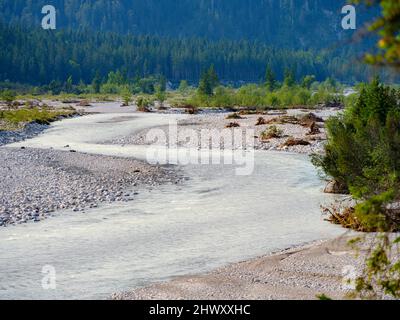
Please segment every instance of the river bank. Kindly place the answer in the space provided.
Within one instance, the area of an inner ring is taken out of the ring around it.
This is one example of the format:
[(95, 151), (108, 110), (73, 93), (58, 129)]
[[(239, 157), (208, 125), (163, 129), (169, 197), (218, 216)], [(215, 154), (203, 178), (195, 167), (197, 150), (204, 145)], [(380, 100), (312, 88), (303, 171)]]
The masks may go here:
[(346, 244), (352, 237), (348, 235), (331, 240), (317, 241), (309, 244), (298, 246), (261, 257), (223, 267), (212, 272), (200, 275), (190, 275), (176, 278), (168, 282), (160, 283), (143, 288), (113, 295), (111, 299), (120, 300), (268, 300), (315, 300), (320, 295), (325, 295), (333, 299), (346, 299), (346, 295), (351, 292), (352, 286), (345, 281), (360, 272), (364, 256), (363, 252), (356, 258), (356, 252)]

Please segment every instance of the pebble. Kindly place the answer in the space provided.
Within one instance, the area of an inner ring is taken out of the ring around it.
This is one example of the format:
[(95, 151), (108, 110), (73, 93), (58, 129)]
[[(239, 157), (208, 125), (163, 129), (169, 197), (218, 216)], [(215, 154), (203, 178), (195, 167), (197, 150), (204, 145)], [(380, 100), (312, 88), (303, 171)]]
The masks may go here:
[(89, 208), (96, 208), (102, 203), (133, 200), (132, 196), (138, 193), (131, 191), (132, 186), (147, 186), (166, 183), (171, 180), (178, 183), (181, 179), (173, 172), (135, 160), (115, 157), (85, 154), (77, 152), (68, 152), (46, 149), (21, 149), (2, 147), (0, 151), (0, 164), (5, 162), (6, 166), (0, 166), (0, 220), (0, 226), (24, 223), (31, 221), (38, 222), (52, 216), (54, 212), (68, 209), (74, 212), (81, 212)]
[[(30, 123), (26, 125), (25, 126), (23, 130), (11, 131), (0, 131), (0, 146), (5, 145), (10, 143), (14, 143), (25, 140), (33, 137), (41, 133), (50, 126), (34, 123)], [(22, 150), (26, 149), (26, 147), (21, 147)]]

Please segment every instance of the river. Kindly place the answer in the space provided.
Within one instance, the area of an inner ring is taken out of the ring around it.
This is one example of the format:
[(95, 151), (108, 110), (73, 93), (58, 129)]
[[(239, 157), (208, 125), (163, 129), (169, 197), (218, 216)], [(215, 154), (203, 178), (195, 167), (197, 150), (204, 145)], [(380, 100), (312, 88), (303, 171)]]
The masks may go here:
[[(306, 155), (261, 151), (254, 154), (254, 173), (247, 176), (235, 175), (235, 167), (230, 165), (192, 165), (179, 166), (180, 173), (187, 177), (184, 183), (177, 185), (168, 185), (142, 190), (134, 201), (102, 205), (98, 208), (88, 210), (84, 213), (63, 212), (42, 222), (8, 227), (0, 230), (0, 299), (106, 299), (114, 292), (126, 290), (169, 279), (176, 276), (206, 272), (218, 267), (315, 240), (335, 237), (344, 231), (323, 221), (319, 205), (332, 201), (333, 197), (322, 193), (323, 184)], [(73, 149), (83, 152), (131, 157), (145, 160), (145, 148), (140, 146), (105, 145), (100, 142), (158, 125), (167, 125), (171, 116), (156, 114), (109, 114), (98, 114), (56, 122), (40, 136), (12, 146), (63, 149), (68, 143)], [(42, 268), (49, 265), (56, 271), (56, 289), (46, 289), (42, 288)]]

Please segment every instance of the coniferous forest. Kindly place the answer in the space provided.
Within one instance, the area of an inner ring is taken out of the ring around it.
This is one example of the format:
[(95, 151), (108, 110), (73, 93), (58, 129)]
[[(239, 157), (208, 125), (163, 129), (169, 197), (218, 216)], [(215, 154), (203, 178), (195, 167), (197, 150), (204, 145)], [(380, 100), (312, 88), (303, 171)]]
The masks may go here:
[[(345, 31), (340, 27), (342, 1), (311, 0), (303, 1), (238, 0), (220, 1), (211, 0), (193, 1), (164, 1), (160, 0), (142, 1), (133, 0), (127, 1), (79, 1), (75, 0), (33, 1), (18, 0), (14, 1), (0, 1), (0, 80), (38, 85), (47, 84), (54, 80), (64, 82), (71, 77), (74, 83), (90, 83), (97, 74), (104, 79), (109, 72), (119, 70), (129, 79), (160, 74), (170, 81), (176, 83), (183, 79), (197, 83), (202, 72), (212, 64), (223, 82), (257, 82), (264, 79), (266, 65), (270, 67), (281, 80), (285, 69), (292, 69), (298, 79), (309, 74), (315, 75), (317, 80), (323, 80), (329, 76), (346, 83), (352, 83), (368, 79), (371, 73), (366, 66), (359, 62), (361, 53), (360, 45), (349, 41), (355, 33), (351, 30)], [(52, 31), (39, 28), (42, 18), (41, 9), (44, 4), (54, 5), (57, 10), (57, 29)], [(360, 24), (371, 16), (370, 11), (359, 10), (358, 20)]]
[(35, 84), (47, 84), (53, 80), (64, 81), (71, 76), (74, 82), (84, 81), (89, 84), (98, 72), (104, 78), (110, 71), (119, 70), (129, 78), (140, 77), (156, 74), (176, 82), (182, 79), (197, 81), (202, 71), (213, 63), (222, 81), (259, 81), (264, 79), (266, 65), (270, 66), (279, 79), (283, 78), (284, 69), (293, 69), (298, 78), (304, 75), (313, 74), (319, 80), (332, 76), (344, 82), (350, 82), (364, 79), (368, 73), (365, 65), (356, 63), (349, 52), (342, 51), (337, 57), (332, 57), (332, 53), (274, 48), (257, 41), (240, 41), (222, 40), (214, 41), (198, 38), (183, 39), (163, 38), (156, 36), (119, 35), (114, 33), (90, 33), (83, 31), (64, 30), (60, 31), (29, 30), (19, 27), (12, 27), (1, 25), (0, 32), (2, 46), (0, 50), (0, 78), (8, 81)]

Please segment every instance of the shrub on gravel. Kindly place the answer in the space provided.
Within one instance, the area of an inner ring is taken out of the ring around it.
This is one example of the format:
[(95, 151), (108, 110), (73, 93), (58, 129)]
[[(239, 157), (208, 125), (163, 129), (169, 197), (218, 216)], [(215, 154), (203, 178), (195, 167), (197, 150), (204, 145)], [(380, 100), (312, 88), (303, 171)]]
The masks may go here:
[(15, 110), (4, 110), (0, 112), (0, 120), (2, 120), (6, 123), (13, 125), (17, 125), (22, 123), (26, 123), (35, 122), (41, 124), (48, 124), (53, 121), (57, 120), (59, 117), (64, 116), (72, 115), (75, 111), (69, 110), (50, 110), (46, 108), (39, 108), (26, 108)]
[(273, 138), (281, 138), (283, 133), (283, 131), (275, 126), (271, 126), (266, 130), (263, 132), (262, 132), (260, 137), (261, 141), (267, 141)]

